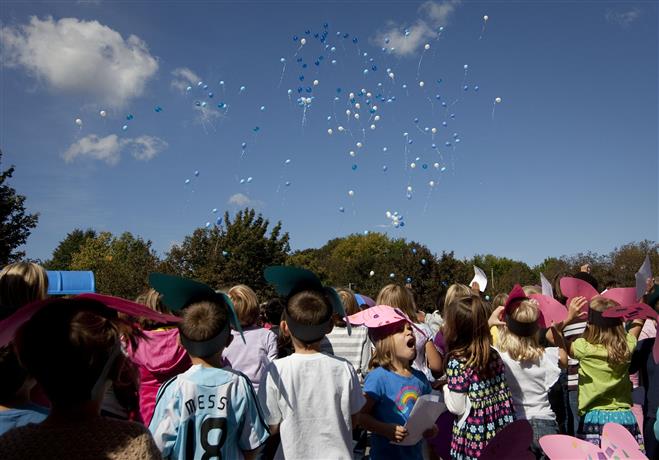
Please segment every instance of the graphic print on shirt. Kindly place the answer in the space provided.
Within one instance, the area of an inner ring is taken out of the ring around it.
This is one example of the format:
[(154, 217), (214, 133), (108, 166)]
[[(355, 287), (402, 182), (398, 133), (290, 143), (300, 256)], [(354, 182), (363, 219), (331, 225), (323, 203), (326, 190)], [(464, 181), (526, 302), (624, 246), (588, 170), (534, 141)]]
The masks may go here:
[(415, 403), (419, 396), (419, 387), (411, 385), (407, 385), (402, 387), (398, 393), (394, 401), (398, 410), (403, 416), (408, 417)]
[(195, 451), (201, 451), (203, 460), (215, 458), (222, 459), (222, 448), (227, 438), (227, 417), (212, 417), (210, 411), (215, 415), (219, 411), (225, 412), (228, 404), (228, 395), (222, 396), (215, 394), (199, 394), (194, 397), (187, 399), (184, 404), (188, 418), (187, 423), (187, 433), (185, 447), (189, 459), (195, 458)]

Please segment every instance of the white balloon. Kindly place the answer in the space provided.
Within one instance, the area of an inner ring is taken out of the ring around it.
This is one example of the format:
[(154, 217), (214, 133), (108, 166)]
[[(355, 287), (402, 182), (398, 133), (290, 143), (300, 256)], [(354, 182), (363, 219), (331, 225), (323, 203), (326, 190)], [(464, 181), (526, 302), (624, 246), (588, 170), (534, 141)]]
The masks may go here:
[(354, 116), (355, 119), (359, 119), (360, 118), (360, 114), (359, 113), (355, 113)]
[(412, 192), (413, 190), (412, 186), (407, 186), (407, 192)]
[(374, 118), (374, 122), (375, 120), (376, 122), (380, 120), (382, 118), (378, 115), (377, 114)]
[(391, 72), (387, 75), (392, 79), (394, 79), (395, 75), (393, 72)]
[(361, 107), (360, 103), (356, 103), (355, 106), (355, 108), (359, 110)]
[(345, 113), (346, 113), (347, 116), (350, 116), (351, 114), (351, 112), (348, 108)]
[(342, 126), (338, 126), (338, 128), (337, 128), (339, 132), (343, 132), (344, 131), (344, 127)]
[(314, 86), (318, 86), (319, 82), (319, 80), (314, 80), (313, 83)]
[(327, 131), (328, 134), (331, 135), (333, 134), (333, 130), (330, 128), (328, 128)]
[(435, 183), (432, 179), (430, 182), (429, 180), (429, 185), (430, 187), (434, 187)]
[(356, 95), (352, 92), (350, 93), (349, 94), (349, 99), (353, 99), (355, 96)]
[(375, 273), (372, 269), (369, 273), (369, 276), (374, 276)]
[(420, 81), (419, 84), (420, 87), (424, 87), (425, 84), (424, 81)]
[(357, 148), (362, 148), (363, 146), (362, 142), (357, 142), (356, 144)]
[(483, 18), (484, 21), (488, 21), (489, 20), (489, 16), (488, 15), (484, 15)]
[(497, 103), (497, 104), (502, 102), (502, 101), (501, 97), (496, 97), (495, 99), (495, 103)]
[(386, 211), (385, 215), (387, 218), (391, 218), (392, 216), (391, 212), (390, 211)]
[(107, 116), (107, 112), (105, 110), (101, 110), (99, 113), (99, 114), (101, 117), (105, 117)]
[(81, 119), (80, 118), (76, 118), (75, 120), (75, 124), (79, 126), (82, 126), (83, 123)]
[(371, 108), (375, 111), (379, 110), (378, 109), (378, 106), (376, 105), (375, 105)]
[(437, 131), (437, 128), (433, 127), (431, 130), (431, 131), (434, 135)]
[(349, 190), (348, 193), (349, 196), (352, 197), (354, 196), (355, 192), (353, 190)]
[(355, 157), (356, 155), (355, 151), (352, 151), (352, 149), (349, 153), (349, 154), (351, 157)]
[(301, 45), (305, 45), (306, 43), (306, 38), (302, 38), (300, 41)]
[(376, 129), (376, 125), (375, 124), (371, 124), (370, 127), (371, 130), (375, 130)]
[(436, 162), (436, 164), (435, 162), (433, 166), (435, 169), (439, 169), (440, 165), (440, 164)]
[(368, 92), (366, 93), (366, 97), (368, 97), (368, 98), (372, 97), (372, 93)]
[(415, 167), (416, 169), (416, 163), (412, 162), (410, 165), (410, 168), (414, 169)]
[(424, 49), (427, 50), (431, 49), (430, 48), (430, 43), (429, 45), (428, 43), (424, 45)]

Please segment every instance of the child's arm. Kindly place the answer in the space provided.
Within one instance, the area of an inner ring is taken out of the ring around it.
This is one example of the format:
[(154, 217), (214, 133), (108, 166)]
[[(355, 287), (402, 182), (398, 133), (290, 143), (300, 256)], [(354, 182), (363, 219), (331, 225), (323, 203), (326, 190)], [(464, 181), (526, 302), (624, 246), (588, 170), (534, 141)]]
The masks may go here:
[(644, 319), (637, 319), (632, 322), (629, 330), (628, 333), (632, 335), (637, 339), (638, 339), (643, 328), (645, 321)]
[(443, 372), (443, 360), (442, 356), (434, 345), (432, 341), (428, 341), (425, 345), (425, 349), (428, 368), (434, 373), (438, 373), (440, 376)]
[(568, 350), (569, 348), (561, 332), (560, 333), (554, 325), (548, 330), (548, 334), (551, 334), (553, 340), (552, 341), (555, 345), (559, 347), (559, 366), (564, 369), (568, 367)]
[(365, 393), (366, 402), (361, 411), (357, 416), (358, 422), (360, 426), (374, 433), (387, 438), (392, 441), (399, 442), (403, 440), (407, 435), (407, 429), (399, 425), (386, 423), (378, 421), (371, 413), (376, 403), (376, 402)]
[(447, 384), (443, 389), (444, 401), (449, 412), (453, 413), (459, 417), (464, 414), (468, 407), (468, 400), (467, 393), (463, 393), (452, 391), (449, 388)]
[(568, 314), (566, 319), (562, 321), (555, 325), (558, 331), (562, 331), (566, 325), (578, 318), (584, 318), (588, 313), (581, 311), (582, 309), (588, 302), (585, 297), (578, 296), (571, 299), (568, 305)]

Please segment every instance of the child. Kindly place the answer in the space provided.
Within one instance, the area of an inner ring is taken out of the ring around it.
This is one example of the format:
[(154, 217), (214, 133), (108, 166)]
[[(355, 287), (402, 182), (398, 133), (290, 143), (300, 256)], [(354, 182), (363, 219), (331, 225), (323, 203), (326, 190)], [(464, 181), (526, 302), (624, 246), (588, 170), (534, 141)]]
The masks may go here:
[(377, 297), (376, 305), (386, 305), (391, 307), (400, 309), (416, 326), (413, 330), (416, 340), (416, 354), (413, 365), (414, 368), (423, 372), (429, 381), (434, 381), (433, 372), (441, 374), (443, 367), (442, 357), (433, 344), (434, 335), (431, 328), (424, 323), (417, 321), (417, 310), (412, 293), (408, 288), (394, 284), (390, 284), (381, 289)]
[[(365, 324), (369, 329), (369, 335), (375, 348), (370, 364), (370, 371), (366, 377), (364, 387), (366, 402), (360, 416), (360, 425), (372, 432), (370, 456), (374, 460), (391, 458), (404, 459), (423, 459), (423, 450), (421, 441), (412, 446), (398, 446), (389, 442), (402, 442), (408, 434), (404, 427), (415, 403), (420, 396), (431, 392), (430, 384), (424, 374), (411, 366), (416, 356), (415, 337), (410, 319), (389, 306), (378, 305), (365, 311), (349, 317), (349, 321), (354, 324)], [(430, 438), (437, 434), (434, 427), (423, 434)], [(373, 318), (379, 319), (372, 323)]]
[(511, 393), (506, 380), (505, 367), (498, 353), (490, 347), (490, 337), (486, 307), (480, 297), (470, 296), (456, 299), (448, 308), (445, 325), (445, 338), (448, 351), (446, 368), (447, 383), (444, 389), (444, 399), (449, 411), (456, 414), (457, 418), (453, 425), (453, 436), (450, 453), (452, 459), (474, 459), (479, 457), (485, 446), (500, 430), (514, 420), (514, 412)]
[(47, 298), (48, 282), (47, 272), (40, 265), (29, 262), (19, 262), (5, 266), (0, 272), (0, 320), (9, 316), (20, 307), (34, 301)]
[[(571, 355), (579, 360), (578, 408), (581, 419), (579, 430), (579, 437), (599, 446), (603, 427), (608, 422), (620, 423), (634, 436), (643, 450), (643, 438), (631, 409), (632, 403), (632, 385), (628, 375), (632, 352), (636, 346), (637, 338), (631, 333), (627, 333), (620, 318), (607, 318), (601, 314), (607, 310), (618, 305), (615, 301), (599, 296), (591, 299), (588, 315), (588, 325), (582, 337), (575, 340), (571, 346)], [(633, 327), (639, 331), (641, 327)]]
[(313, 273), (298, 267), (268, 267), (265, 271), (265, 279), (275, 286), (278, 293), (287, 299), (283, 319), (280, 325), (282, 332), (291, 336), (294, 349), (293, 355), (273, 361), (267, 369), (259, 389), (259, 398), (272, 432), (280, 432), (281, 445), (274, 458), (299, 459), (307, 460), (316, 458), (352, 460), (352, 431), (358, 413), (365, 402), (356, 372), (348, 361), (319, 352), (320, 342), (332, 328), (332, 316), (334, 311), (344, 318), (343, 308), (335, 290), (323, 286)]
[[(254, 387), (255, 392), (258, 392), (258, 386), (265, 369), (270, 362), (277, 357), (277, 337), (272, 331), (256, 325), (259, 314), (259, 308), (257, 296), (252, 289), (245, 285), (238, 285), (233, 287), (227, 292), (235, 307), (237, 316), (242, 328), (245, 341), (234, 339), (224, 351), (223, 356), (228, 365), (233, 369), (240, 371), (248, 377)], [(236, 331), (231, 331), (234, 338), (240, 334)]]
[[(333, 314), (333, 321), (334, 327), (321, 342), (321, 351), (348, 360), (353, 366), (359, 378), (360, 383), (363, 384), (364, 378), (368, 371), (368, 365), (371, 355), (371, 344), (368, 338), (368, 330), (364, 327), (358, 327), (352, 328), (349, 334), (346, 322), (344, 318), (340, 318), (338, 314)], [(347, 316), (352, 315), (360, 311), (355, 295), (350, 289), (338, 289), (337, 292), (340, 298)]]
[(230, 299), (223, 294), (218, 294), (206, 285), (181, 278), (159, 274), (150, 274), (150, 284), (164, 296), (163, 301), (171, 310), (183, 309), (183, 319), (179, 326), (181, 342), (191, 358), (193, 367), (163, 385), (158, 393), (155, 411), (149, 427), (164, 457), (183, 459), (229, 458), (234, 459), (255, 458), (259, 448), (269, 435), (250, 382), (244, 375), (221, 367), (223, 349), (234, 339), (230, 332), (230, 321), (239, 329)]
[(511, 391), (514, 408), (518, 419), (527, 419), (533, 430), (533, 442), (531, 449), (536, 458), (543, 458), (543, 452), (538, 441), (543, 435), (558, 434), (558, 426), (548, 398), (551, 387), (557, 382), (561, 372), (561, 367), (567, 367), (567, 355), (565, 351), (556, 347), (543, 349), (539, 343), (539, 327), (537, 322), (540, 315), (538, 307), (534, 301), (530, 300), (520, 286), (516, 285), (509, 295), (505, 304), (505, 326), (501, 326), (497, 349), (504, 364), (508, 384)]
[[(20, 361), (30, 375), (34, 376), (52, 404), (50, 413), (45, 421), (37, 425), (31, 424), (11, 430), (0, 437), (0, 456), (3, 460), (26, 459), (110, 458), (115, 459), (159, 459), (160, 454), (148, 430), (140, 424), (102, 417), (100, 413), (101, 402), (109, 381), (115, 380), (124, 365), (128, 362), (121, 351), (121, 339), (128, 331), (119, 332), (127, 326), (117, 319), (116, 311), (109, 309), (110, 305), (86, 298), (47, 300), (28, 310), (20, 310), (3, 322), (0, 328), (3, 346), (14, 332), (18, 328), (14, 344)], [(152, 319), (168, 320), (145, 308)], [(115, 302), (129, 303), (120, 299), (95, 296)], [(134, 313), (140, 313), (141, 306), (132, 303)]]
[[(132, 362), (137, 366), (140, 375), (139, 398), (139, 408), (142, 420), (147, 427), (150, 423), (155, 406), (156, 395), (161, 385), (171, 378), (185, 371), (192, 365), (187, 353), (180, 343), (178, 329), (144, 319), (139, 320), (145, 339), (137, 339), (137, 347), (132, 347), (129, 341), (127, 345), (127, 353)], [(162, 305), (162, 297), (155, 289), (150, 289), (137, 298), (137, 302), (159, 312), (168, 313), (168, 309)]]

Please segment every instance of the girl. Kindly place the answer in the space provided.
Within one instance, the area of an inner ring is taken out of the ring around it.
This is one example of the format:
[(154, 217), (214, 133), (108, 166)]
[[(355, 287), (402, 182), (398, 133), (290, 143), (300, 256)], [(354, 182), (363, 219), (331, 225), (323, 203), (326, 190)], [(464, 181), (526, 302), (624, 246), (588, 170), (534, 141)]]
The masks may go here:
[[(360, 384), (363, 384), (371, 354), (371, 344), (368, 338), (368, 330), (364, 327), (358, 327), (352, 328), (350, 336), (348, 333), (345, 320), (337, 314), (333, 314), (333, 320), (334, 326), (331, 332), (326, 335), (321, 342), (321, 351), (343, 358), (350, 362), (355, 369), (359, 378)], [(337, 293), (343, 305), (347, 316), (352, 315), (360, 311), (357, 301), (353, 292), (349, 289), (337, 289)]]
[(591, 299), (588, 315), (588, 325), (582, 337), (575, 340), (571, 346), (571, 355), (579, 361), (578, 409), (581, 420), (579, 427), (579, 437), (599, 446), (603, 427), (607, 422), (621, 423), (635, 438), (643, 450), (643, 438), (631, 409), (632, 401), (632, 385), (628, 375), (632, 352), (637, 344), (637, 339), (633, 332), (640, 333), (640, 327), (635, 323), (628, 334), (620, 318), (607, 318), (601, 314), (607, 310), (618, 305), (615, 301), (598, 296)]
[(535, 302), (527, 298), (525, 293), (520, 286), (516, 284), (505, 303), (505, 326), (500, 326), (500, 335), (497, 349), (505, 365), (505, 372), (512, 395), (513, 404), (517, 418), (528, 420), (533, 430), (533, 442), (531, 449), (536, 458), (544, 458), (543, 452), (539, 444), (539, 440), (543, 435), (558, 434), (556, 416), (551, 408), (549, 400), (549, 390), (558, 381), (562, 367), (567, 367), (567, 355), (564, 350), (554, 347), (543, 349), (539, 343), (539, 328), (537, 323), (539, 316), (539, 309)]
[(457, 418), (453, 425), (453, 436), (450, 453), (452, 459), (474, 459), (479, 457), (487, 442), (493, 438), (497, 432), (514, 420), (514, 413), (510, 390), (506, 380), (504, 364), (496, 351), (490, 347), (490, 337), (485, 305), (479, 296), (461, 297), (449, 305), (445, 325), (445, 338), (448, 351), (446, 368), (447, 383), (443, 390), (446, 406)]
[(443, 366), (442, 358), (432, 342), (434, 335), (430, 327), (424, 323), (417, 322), (417, 310), (412, 293), (409, 289), (395, 284), (390, 284), (381, 289), (377, 297), (376, 305), (385, 305), (399, 309), (413, 322), (415, 327), (413, 331), (416, 341), (416, 355), (412, 367), (423, 372), (426, 377), (429, 381), (434, 381), (433, 371), (441, 374)]
[(258, 391), (259, 383), (267, 365), (277, 357), (277, 336), (270, 330), (260, 327), (256, 324), (259, 314), (259, 306), (257, 296), (251, 288), (245, 285), (237, 285), (228, 290), (228, 295), (233, 303), (239, 321), (243, 330), (244, 342), (238, 331), (232, 330), (233, 340), (223, 352), (223, 358), (232, 368), (241, 372), (247, 376), (254, 387), (255, 391)]
[[(360, 426), (372, 432), (370, 456), (373, 460), (393, 458), (423, 460), (422, 442), (410, 446), (398, 446), (389, 442), (401, 442), (408, 435), (404, 426), (416, 401), (420, 396), (431, 392), (430, 384), (424, 374), (410, 365), (416, 356), (415, 337), (409, 319), (388, 306), (379, 305), (347, 318), (353, 324), (365, 324), (369, 329), (369, 335), (375, 347), (369, 366), (371, 370), (366, 377), (364, 387), (366, 402), (360, 413)], [(367, 317), (383, 319), (382, 323), (368, 323)], [(436, 427), (427, 431), (424, 436), (431, 437), (436, 434)]]
[[(142, 318), (137, 318), (145, 338), (137, 338), (137, 347), (132, 347), (130, 342), (127, 342), (127, 355), (136, 366), (140, 376), (139, 399), (139, 409), (142, 420), (147, 427), (150, 423), (155, 407), (157, 393), (162, 384), (171, 378), (186, 371), (191, 365), (191, 361), (187, 353), (180, 343), (178, 328), (156, 323), (153, 321)], [(168, 309), (162, 304), (162, 295), (153, 289), (149, 289), (137, 298), (136, 302), (144, 305), (155, 311), (162, 313), (169, 313)]]

